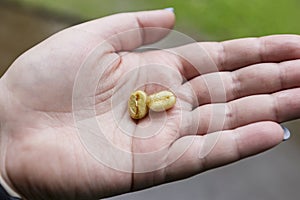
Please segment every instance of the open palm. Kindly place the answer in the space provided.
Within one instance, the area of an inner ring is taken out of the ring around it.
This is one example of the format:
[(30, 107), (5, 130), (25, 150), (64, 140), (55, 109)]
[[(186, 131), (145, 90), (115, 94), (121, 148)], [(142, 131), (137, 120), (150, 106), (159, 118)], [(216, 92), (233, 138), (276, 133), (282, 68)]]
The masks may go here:
[[(97, 199), (124, 193), (188, 177), (212, 168), (220, 166), (263, 151), (280, 143), (283, 138), (283, 130), (277, 123), (299, 118), (300, 74), (299, 65), (300, 51), (300, 36), (271, 36), (257, 39), (253, 38), (229, 41), (221, 43), (209, 43), (191, 44), (172, 49), (141, 52), (130, 52), (144, 44), (150, 44), (163, 38), (174, 23), (174, 15), (170, 11), (157, 11), (121, 14), (93, 21), (67, 29), (53, 36), (20, 56), (1, 80), (1, 138), (2, 164), (1, 173), (8, 184), (26, 199)], [(149, 94), (163, 90), (171, 90), (177, 95), (177, 102), (174, 108), (166, 112), (158, 113), (150, 112), (147, 118), (137, 121), (132, 120), (127, 113), (127, 101), (131, 92), (140, 88)]]

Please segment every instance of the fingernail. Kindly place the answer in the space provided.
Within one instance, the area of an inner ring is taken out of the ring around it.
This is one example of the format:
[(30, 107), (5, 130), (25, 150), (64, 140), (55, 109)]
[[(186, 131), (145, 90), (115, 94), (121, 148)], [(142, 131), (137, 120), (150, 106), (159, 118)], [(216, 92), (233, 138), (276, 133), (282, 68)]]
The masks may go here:
[(174, 8), (172, 7), (167, 8), (163, 9), (174, 13)]
[(289, 129), (284, 126), (281, 125), (282, 129), (284, 130), (284, 134), (283, 141), (286, 141), (290, 139), (291, 135), (290, 131), (289, 130)]

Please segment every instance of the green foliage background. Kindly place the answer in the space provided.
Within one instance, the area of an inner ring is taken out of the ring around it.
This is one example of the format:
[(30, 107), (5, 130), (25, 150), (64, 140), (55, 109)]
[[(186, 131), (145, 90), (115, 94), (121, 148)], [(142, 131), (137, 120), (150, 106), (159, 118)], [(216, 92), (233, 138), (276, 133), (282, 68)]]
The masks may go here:
[(100, 17), (114, 13), (132, 11), (157, 9), (169, 7), (174, 7), (177, 18), (177, 24), (176, 29), (192, 36), (196, 39), (217, 40), (222, 40), (234, 38), (254, 36), (259, 36), (271, 34), (288, 33), (300, 34), (300, 26), (298, 21), (300, 18), (300, 0), (85, 0), (22, 0), (22, 4), (28, 4), (56, 11), (55, 13), (59, 13), (78, 16), (85, 20)]

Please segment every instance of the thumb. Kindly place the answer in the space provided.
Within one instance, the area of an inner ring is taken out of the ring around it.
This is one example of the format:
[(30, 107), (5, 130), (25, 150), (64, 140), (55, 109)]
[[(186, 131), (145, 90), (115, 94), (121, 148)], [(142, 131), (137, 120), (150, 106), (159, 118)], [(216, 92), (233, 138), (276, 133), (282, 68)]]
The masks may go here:
[(95, 20), (82, 24), (76, 28), (84, 29), (84, 31), (92, 32), (100, 37), (104, 40), (108, 40), (115, 50), (116, 51), (121, 51), (132, 50), (142, 45), (152, 43), (158, 41), (163, 38), (168, 34), (170, 29), (174, 26), (175, 20), (175, 16), (171, 9), (164, 9), (166, 10), (145, 11), (141, 12), (125, 13), (117, 14)]

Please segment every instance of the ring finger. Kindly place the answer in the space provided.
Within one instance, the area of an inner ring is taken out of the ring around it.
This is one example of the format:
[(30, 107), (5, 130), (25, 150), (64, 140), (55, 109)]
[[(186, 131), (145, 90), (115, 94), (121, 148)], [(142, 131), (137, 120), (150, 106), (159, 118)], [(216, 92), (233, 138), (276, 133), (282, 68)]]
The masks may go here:
[[(183, 84), (179, 90), (179, 95), (191, 97), (185, 100), (191, 104), (193, 108), (210, 103), (223, 103), (247, 96), (259, 94), (270, 94), (282, 90), (300, 86), (300, 69), (299, 71), (300, 60), (296, 60), (292, 61), (288, 61), (280, 63), (268, 63), (258, 64), (247, 67), (231, 72), (225, 72), (213, 73), (199, 76)], [(190, 93), (195, 95), (186, 95)], [(198, 98), (192, 98), (193, 96)]]

